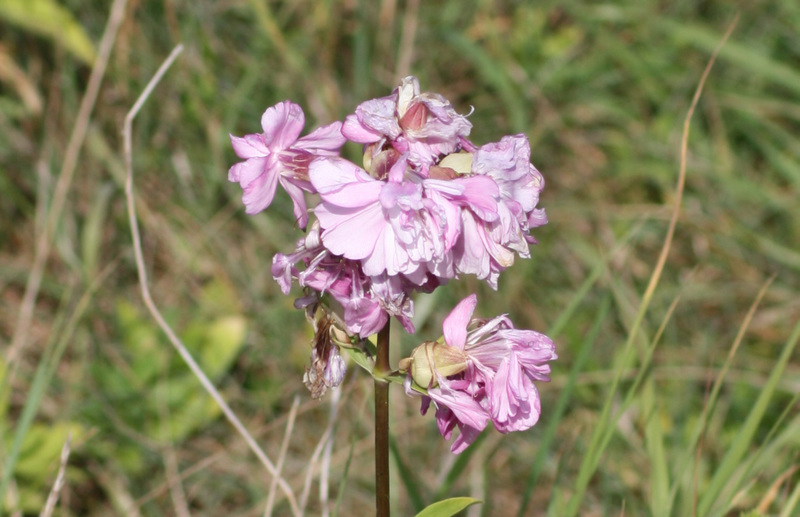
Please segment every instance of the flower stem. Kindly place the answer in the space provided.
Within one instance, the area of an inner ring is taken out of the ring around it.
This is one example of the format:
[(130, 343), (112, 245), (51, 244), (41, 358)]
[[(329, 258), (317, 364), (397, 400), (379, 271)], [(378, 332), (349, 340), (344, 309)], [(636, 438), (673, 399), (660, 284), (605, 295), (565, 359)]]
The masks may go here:
[(390, 324), (388, 320), (386, 324), (379, 332), (377, 339), (377, 352), (374, 371), (375, 395), (375, 468), (376, 490), (376, 516), (381, 517), (389, 517), (390, 513), (389, 450), (389, 382), (382, 377), (390, 371), (389, 360), (389, 344)]

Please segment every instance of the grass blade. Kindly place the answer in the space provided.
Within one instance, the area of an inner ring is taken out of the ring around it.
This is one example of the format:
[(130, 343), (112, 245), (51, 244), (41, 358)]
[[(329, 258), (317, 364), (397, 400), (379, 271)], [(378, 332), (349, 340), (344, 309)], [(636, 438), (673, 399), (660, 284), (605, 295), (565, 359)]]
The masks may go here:
[(708, 515), (726, 484), (727, 484), (751, 443), (757, 428), (776, 390), (777, 385), (783, 373), (800, 338), (800, 321), (798, 321), (779, 358), (776, 362), (766, 384), (763, 388), (757, 400), (737, 435), (716, 471), (698, 504), (698, 515)]

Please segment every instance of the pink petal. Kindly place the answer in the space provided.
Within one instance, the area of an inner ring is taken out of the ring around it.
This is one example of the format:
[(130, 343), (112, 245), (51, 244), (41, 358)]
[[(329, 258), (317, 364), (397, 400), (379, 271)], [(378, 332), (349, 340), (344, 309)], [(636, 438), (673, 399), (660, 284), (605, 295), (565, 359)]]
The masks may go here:
[(484, 227), (475, 220), (475, 216), (470, 211), (463, 211), (461, 219), (462, 224), (460, 236), (454, 248), (454, 256), (457, 273), (472, 274), (476, 275), (480, 279), (486, 278), (490, 272), (490, 257), (483, 243), (485, 239), (484, 234)]
[(303, 190), (283, 177), (281, 177), (280, 181), (283, 188), (289, 195), (293, 202), (293, 210), (295, 218), (299, 228), (304, 229), (308, 222), (309, 217), (306, 206), (305, 197)]
[(381, 134), (362, 125), (354, 114), (352, 114), (347, 116), (341, 130), (343, 135), (352, 142), (365, 144), (377, 142), (382, 138)]
[(333, 123), (319, 128), (307, 135), (299, 139), (292, 147), (298, 149), (305, 150), (313, 154), (325, 156), (338, 154), (339, 149), (343, 146), (346, 140), (342, 133), (342, 123), (338, 121)]
[(469, 206), (472, 211), (481, 219), (488, 222), (494, 221), (498, 219), (498, 210), (497, 199), (499, 195), (499, 189), (494, 180), (487, 176), (474, 176), (472, 177), (453, 180), (464, 186), (464, 191), (462, 197)]
[(360, 260), (369, 256), (375, 247), (376, 242), (386, 225), (380, 206), (376, 203), (356, 211), (332, 207), (323, 204), (316, 206), (315, 213), (323, 229), (322, 238), (323, 243), (334, 255), (341, 255), (352, 260)]
[(459, 426), (460, 434), (454, 441), (450, 449), (453, 454), (459, 454), (463, 451), (476, 440), (482, 431), (466, 425)]
[(345, 159), (332, 157), (314, 160), (309, 166), (309, 177), (313, 186), (323, 199), (323, 205), (331, 204), (341, 207), (362, 207), (375, 202), (378, 198), (383, 183), (374, 179), (359, 167)]
[[(242, 201), (246, 208), (245, 212), (251, 215), (260, 212), (270, 205), (274, 197), (276, 190), (279, 176), (279, 172), (276, 167), (269, 167), (261, 169), (263, 172), (245, 184), (245, 179), (250, 179), (249, 176), (254, 173), (256, 164), (252, 164), (252, 168), (244, 167), (241, 175), (242, 179), (243, 191)], [(251, 159), (244, 163), (245, 167), (252, 162), (261, 161), (261, 159)]]
[[(386, 136), (390, 139), (396, 139), (401, 133), (401, 129), (398, 123), (395, 115), (396, 105), (396, 94), (382, 98), (372, 99), (364, 102), (356, 108), (356, 114), (357, 120), (364, 130), (376, 133), (379, 135)], [(347, 138), (352, 140), (351, 135), (346, 134)]]
[(409, 254), (402, 243), (398, 242), (398, 238), (391, 225), (386, 224), (377, 238), (373, 251), (368, 258), (364, 260), (363, 265), (364, 273), (370, 276), (376, 276), (381, 274), (385, 271), (388, 275), (395, 275), (400, 273), (411, 276), (422, 266), (415, 264), (410, 264)]
[(261, 123), (264, 134), (264, 140), (269, 149), (273, 151), (278, 151), (286, 149), (296, 142), (305, 123), (304, 114), (300, 106), (287, 100), (277, 104), (267, 109), (262, 116)]
[(245, 159), (264, 156), (269, 153), (269, 151), (263, 141), (261, 135), (254, 134), (250, 134), (243, 137), (238, 137), (233, 135), (229, 135), (231, 142), (233, 148), (238, 157)]
[(452, 411), (459, 421), (473, 428), (482, 430), (487, 424), (490, 419), (483, 407), (466, 392), (450, 388), (446, 379), (439, 377), (439, 387), (428, 390), (428, 396), (441, 406), (445, 406)]
[(443, 329), (445, 342), (449, 345), (463, 350), (466, 342), (467, 330), (468, 325), (477, 303), (477, 298), (475, 294), (471, 294), (460, 302), (450, 313), (445, 319), (443, 323)]
[(257, 178), (267, 173), (279, 174), (279, 166), (273, 154), (268, 156), (252, 158), (236, 164), (229, 169), (229, 181), (239, 182), (243, 189)]

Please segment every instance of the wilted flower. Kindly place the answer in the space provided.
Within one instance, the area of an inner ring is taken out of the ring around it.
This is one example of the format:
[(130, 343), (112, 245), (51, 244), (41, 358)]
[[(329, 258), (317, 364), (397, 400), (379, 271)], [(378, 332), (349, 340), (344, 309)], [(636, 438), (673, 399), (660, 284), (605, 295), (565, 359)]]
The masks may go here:
[[(487, 321), (471, 319), (478, 299), (474, 294), (461, 301), (443, 322), (444, 343), (439, 345), (455, 348), (450, 354), (425, 352), (422, 379), (424, 383), (432, 376), (424, 370), (429, 367), (437, 382), (429, 381), (427, 395), (423, 399), (421, 411), (425, 415), (432, 399), (436, 407), (436, 418), (440, 432), (446, 439), (450, 439), (453, 429), (458, 426), (460, 433), (451, 446), (451, 452), (460, 453), (474, 440), (491, 420), (500, 433), (527, 430), (536, 423), (540, 414), (539, 396), (533, 381), (548, 381), (550, 369), (548, 362), (557, 358), (552, 340), (543, 334), (530, 330), (515, 329), (507, 316), (499, 316)], [(460, 359), (461, 353), (464, 358), (464, 368), (455, 368), (457, 361), (438, 364), (439, 357)], [(411, 370), (410, 365), (406, 383), (407, 392), (411, 393)], [(416, 375), (413, 380), (420, 383)]]
[(294, 214), (299, 226), (304, 229), (308, 221), (308, 216), (303, 191), (313, 191), (308, 179), (308, 165), (315, 157), (337, 155), (345, 140), (341, 133), (341, 121), (317, 129), (306, 137), (298, 138), (305, 122), (304, 114), (300, 106), (287, 100), (267, 109), (261, 119), (263, 134), (249, 134), (242, 137), (230, 136), (232, 145), (237, 155), (245, 160), (230, 167), (228, 181), (239, 182), (243, 189), (242, 200), (248, 214), (258, 213), (270, 205), (273, 200), (278, 181), (293, 200)]
[(351, 141), (366, 144), (379, 143), (378, 148), (388, 144), (400, 154), (408, 154), (411, 163), (424, 169), (434, 164), (440, 156), (456, 151), (463, 137), (468, 135), (472, 126), (464, 116), (457, 113), (449, 102), (443, 96), (433, 93), (420, 93), (420, 86), (416, 77), (411, 76), (404, 78), (400, 86), (389, 96), (364, 102), (357, 107), (355, 114), (347, 116), (342, 129), (344, 136)]
[(347, 335), (336, 327), (334, 320), (329, 316), (326, 310), (315, 303), (310, 303), (305, 307), (307, 318), (314, 328), (314, 337), (312, 341), (312, 348), (310, 362), (310, 367), (306, 367), (306, 371), (303, 378), (304, 383), (311, 393), (312, 398), (319, 398), (323, 396), (327, 389), (337, 387), (342, 381), (346, 372), (346, 364), (339, 351), (339, 343), (347, 340)]
[[(298, 284), (314, 292), (299, 305), (304, 306), (327, 294), (342, 308), (341, 318), (349, 333), (366, 337), (378, 332), (392, 315), (398, 318), (406, 330), (413, 333), (414, 329), (411, 319), (414, 304), (408, 295), (410, 291), (407, 285), (398, 278), (389, 281), (385, 276), (367, 277), (358, 263), (333, 254), (319, 242), (319, 224), (316, 220), (310, 228), (307, 237), (298, 241), (295, 253), (288, 255), (277, 253), (273, 259), (272, 274), (286, 295), (289, 291), (292, 279), (297, 280)], [(297, 264), (302, 264), (305, 269), (298, 269)]]

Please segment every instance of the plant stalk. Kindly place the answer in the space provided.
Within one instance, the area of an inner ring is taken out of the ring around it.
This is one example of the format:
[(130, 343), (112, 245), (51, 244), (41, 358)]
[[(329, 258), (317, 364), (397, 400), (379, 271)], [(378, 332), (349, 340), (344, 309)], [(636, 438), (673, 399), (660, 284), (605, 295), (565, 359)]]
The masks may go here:
[(375, 468), (376, 490), (376, 516), (381, 517), (389, 517), (390, 513), (389, 437), (389, 383), (382, 377), (390, 372), (389, 359), (389, 346), (390, 324), (388, 320), (386, 325), (379, 331), (377, 339), (377, 352), (374, 370), (375, 396)]

